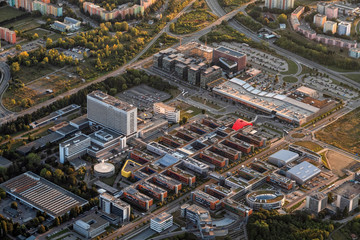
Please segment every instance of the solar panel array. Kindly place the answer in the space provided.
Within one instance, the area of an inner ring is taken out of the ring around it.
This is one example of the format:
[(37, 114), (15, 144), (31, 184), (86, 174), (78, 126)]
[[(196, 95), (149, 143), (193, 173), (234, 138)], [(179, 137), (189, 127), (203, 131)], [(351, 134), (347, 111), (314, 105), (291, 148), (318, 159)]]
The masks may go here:
[(21, 175), (2, 184), (9, 192), (15, 195), (19, 198), (39, 209), (55, 217), (59, 216), (64, 214), (76, 206), (80, 206), (86, 203), (86, 200), (82, 199), (60, 187), (51, 183), (46, 180), (41, 178), (34, 174), (28, 172)]

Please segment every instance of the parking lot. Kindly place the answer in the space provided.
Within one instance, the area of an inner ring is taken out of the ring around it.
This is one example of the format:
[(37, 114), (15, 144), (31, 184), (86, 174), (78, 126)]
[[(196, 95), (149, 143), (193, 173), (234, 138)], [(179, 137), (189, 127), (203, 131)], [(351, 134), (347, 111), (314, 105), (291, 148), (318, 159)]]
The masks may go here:
[(312, 88), (316, 89), (325, 93), (330, 93), (330, 94), (344, 98), (350, 99), (354, 99), (358, 97), (359, 95), (358, 93), (349, 89), (334, 84), (332, 80), (326, 77), (320, 76), (308, 76), (304, 78), (304, 80), (305, 84), (311, 88)]
[(120, 98), (122, 100), (128, 102), (132, 104), (141, 110), (152, 110), (154, 102), (155, 103), (164, 101), (170, 98), (170, 94), (157, 90), (146, 85), (142, 84), (142, 85), (137, 86), (127, 90), (117, 95), (116, 96)]
[(18, 223), (22, 224), (36, 217), (36, 210), (30, 208), (22, 204), (18, 201), (16, 201), (18, 205), (18, 210), (19, 214), (16, 218), (15, 216), (14, 218), (7, 213), (6, 213), (2, 210), (6, 207), (10, 207), (11, 203), (15, 201), (9, 197), (6, 198), (1, 200), (0, 209), (0, 214), (7, 218), (11, 219), (15, 222), (20, 222)]
[(250, 47), (246, 44), (238, 43), (233, 43), (235, 42), (229, 43), (223, 42), (220, 44), (214, 44), (215, 48), (216, 47), (220, 45), (223, 45), (227, 47), (247, 54), (247, 60), (269, 69), (275, 71), (283, 72), (288, 71), (288, 65), (286, 61), (284, 60), (261, 51), (255, 49)]

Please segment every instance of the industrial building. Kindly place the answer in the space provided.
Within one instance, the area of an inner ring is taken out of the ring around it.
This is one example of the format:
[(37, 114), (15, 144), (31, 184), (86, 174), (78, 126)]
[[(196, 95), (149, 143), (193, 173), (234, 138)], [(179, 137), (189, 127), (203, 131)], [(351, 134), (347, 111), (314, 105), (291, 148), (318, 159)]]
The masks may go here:
[(131, 208), (129, 204), (105, 192), (105, 193), (100, 194), (99, 199), (99, 208), (104, 212), (107, 214), (113, 214), (120, 217), (119, 218), (120, 222), (125, 222), (130, 220), (130, 218)]
[(87, 115), (89, 120), (104, 126), (127, 136), (134, 135), (137, 131), (137, 108), (132, 105), (122, 101), (114, 97), (97, 90), (87, 95)]
[(360, 192), (360, 183), (355, 181), (347, 181), (334, 190), (334, 195), (335, 193), (337, 197), (336, 200), (336, 205), (340, 210), (344, 210), (346, 207), (350, 213), (352, 211), (359, 206)]
[(306, 197), (306, 208), (310, 209), (312, 212), (317, 213), (318, 213), (324, 209), (325, 209), (327, 204), (328, 198), (327, 194), (325, 194), (321, 192), (316, 192)]
[(225, 98), (252, 108), (265, 113), (273, 115), (282, 120), (298, 125), (300, 125), (318, 113), (320, 109), (309, 104), (304, 103), (283, 95), (263, 91), (256, 89), (246, 82), (236, 78), (234, 78), (216, 87), (213, 90), (214, 94), (222, 98)]
[(319, 174), (322, 171), (312, 164), (306, 161), (303, 161), (303, 162), (293, 167), (289, 170), (286, 172), (286, 176), (294, 180), (300, 185), (301, 185), (310, 180)]
[(172, 123), (178, 123), (180, 120), (180, 110), (178, 110), (174, 107), (172, 107), (161, 102), (159, 102), (153, 104), (153, 109), (155, 114), (161, 114), (165, 115), (167, 120)]
[(128, 201), (129, 202), (136, 205), (141, 208), (147, 211), (151, 207), (153, 203), (153, 199), (141, 193), (137, 190), (131, 186), (126, 188), (121, 191), (121, 197)]
[(166, 212), (164, 212), (160, 214), (150, 219), (150, 228), (151, 229), (159, 233), (173, 226), (173, 216), (170, 214)]
[(99, 215), (95, 214), (91, 214), (81, 219), (76, 221), (73, 225), (73, 227), (74, 231), (86, 238), (94, 238), (102, 233), (104, 233), (106, 228), (111, 224)]
[[(247, 60), (246, 54), (221, 46), (215, 49), (214, 48), (213, 57), (213, 62), (226, 70), (232, 71), (230, 70), (235, 69), (234, 73), (235, 72), (238, 72), (246, 68)], [(234, 69), (234, 65), (235, 63), (235, 67)]]
[(204, 192), (199, 190), (194, 190), (196, 191), (191, 192), (191, 200), (202, 205), (212, 210), (214, 210), (219, 206), (220, 200)]
[(289, 163), (293, 162), (294, 161), (299, 158), (299, 154), (296, 153), (291, 151), (282, 149), (282, 150), (279, 151), (269, 156), (268, 161), (278, 167), (282, 167)]
[(28, 171), (5, 182), (0, 185), (10, 197), (31, 208), (37, 209), (42, 212), (46, 212), (51, 218), (55, 218), (69, 212), (73, 208), (77, 206), (80, 207), (88, 203), (86, 200), (68, 191), (33, 173)]

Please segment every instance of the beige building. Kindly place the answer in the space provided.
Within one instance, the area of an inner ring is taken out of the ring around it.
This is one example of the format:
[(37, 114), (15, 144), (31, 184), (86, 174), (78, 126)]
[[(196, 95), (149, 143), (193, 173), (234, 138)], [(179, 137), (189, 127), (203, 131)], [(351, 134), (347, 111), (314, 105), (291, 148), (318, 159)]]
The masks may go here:
[(327, 20), (327, 16), (325, 15), (320, 14), (316, 14), (314, 17), (313, 22), (317, 27), (323, 27), (325, 23)]
[(332, 34), (336, 33), (337, 29), (337, 23), (332, 21), (326, 21), (324, 25), (323, 32), (326, 33), (330, 31)]
[(176, 123), (180, 121), (180, 110), (178, 110), (174, 107), (172, 107), (161, 102), (157, 102), (159, 103), (154, 103), (153, 108), (155, 114), (164, 114), (169, 122), (173, 122)]

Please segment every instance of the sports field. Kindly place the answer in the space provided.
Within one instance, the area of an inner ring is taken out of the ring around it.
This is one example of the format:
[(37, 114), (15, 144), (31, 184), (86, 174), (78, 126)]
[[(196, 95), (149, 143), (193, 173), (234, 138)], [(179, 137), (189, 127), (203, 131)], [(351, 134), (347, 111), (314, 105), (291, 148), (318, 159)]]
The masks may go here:
[(10, 19), (14, 18), (15, 17), (23, 15), (26, 12), (23, 12), (14, 8), (7, 6), (3, 6), (5, 7), (0, 7), (0, 22)]

